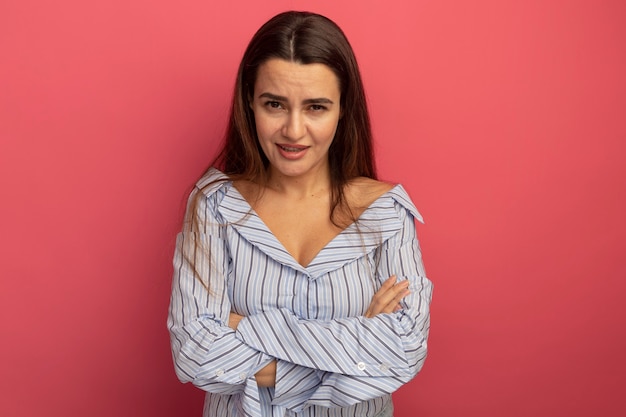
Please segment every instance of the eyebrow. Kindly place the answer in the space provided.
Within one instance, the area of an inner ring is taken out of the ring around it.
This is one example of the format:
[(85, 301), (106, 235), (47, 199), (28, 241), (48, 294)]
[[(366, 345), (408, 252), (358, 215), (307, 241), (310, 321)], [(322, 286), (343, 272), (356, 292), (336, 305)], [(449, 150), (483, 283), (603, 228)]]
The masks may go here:
[[(335, 104), (332, 100), (323, 97), (321, 98), (314, 98), (303, 100), (303, 104)], [(277, 101), (283, 102), (287, 102), (288, 100), (286, 97), (275, 95), (271, 93), (265, 93), (259, 94), (259, 98), (266, 98)]]

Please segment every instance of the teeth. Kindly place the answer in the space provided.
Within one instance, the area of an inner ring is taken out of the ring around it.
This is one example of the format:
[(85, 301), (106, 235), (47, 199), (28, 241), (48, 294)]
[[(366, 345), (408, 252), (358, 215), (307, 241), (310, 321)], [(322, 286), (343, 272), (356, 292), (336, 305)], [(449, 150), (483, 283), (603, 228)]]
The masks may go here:
[(300, 148), (288, 147), (280, 145), (279, 146), (284, 150), (290, 152), (297, 152), (302, 150), (305, 148)]

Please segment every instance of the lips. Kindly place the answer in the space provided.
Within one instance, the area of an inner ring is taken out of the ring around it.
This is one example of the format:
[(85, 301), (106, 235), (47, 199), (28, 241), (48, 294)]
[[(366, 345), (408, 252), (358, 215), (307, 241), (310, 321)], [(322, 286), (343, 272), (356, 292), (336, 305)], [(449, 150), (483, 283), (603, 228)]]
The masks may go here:
[(304, 150), (308, 148), (305, 146), (298, 146), (290, 145), (292, 146), (282, 145), (278, 144), (277, 146), (282, 150), (286, 152), (299, 152)]
[(309, 148), (308, 146), (296, 145), (276, 144), (279, 152), (284, 159), (294, 160), (302, 158), (306, 153)]

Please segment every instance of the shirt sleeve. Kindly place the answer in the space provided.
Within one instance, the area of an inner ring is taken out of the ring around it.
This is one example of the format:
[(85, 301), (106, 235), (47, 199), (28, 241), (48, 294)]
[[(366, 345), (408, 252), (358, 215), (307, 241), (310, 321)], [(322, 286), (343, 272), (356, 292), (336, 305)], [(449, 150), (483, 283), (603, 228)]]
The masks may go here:
[(211, 203), (216, 197), (202, 195), (195, 201), (198, 190), (190, 198), (190, 207), (195, 207), (194, 215), (187, 213), (183, 230), (177, 237), (173, 263), (174, 267), (172, 290), (168, 319), (173, 357), (177, 376), (183, 382), (190, 382), (202, 389), (213, 393), (228, 394), (241, 393), (257, 371), (270, 362), (273, 358), (243, 343), (227, 325), (231, 307), (227, 292), (226, 275), (230, 265), (230, 259), (220, 226)]
[[(286, 309), (277, 309), (246, 317), (238, 325), (237, 336), (248, 345), (286, 362), (278, 367), (275, 404), (285, 401), (295, 412), (309, 405), (319, 405), (329, 407), (343, 407), (391, 393), (414, 377), (422, 367), (427, 353), (427, 340), (430, 322), (429, 307), (432, 295), (432, 284), (425, 273), (412, 214), (398, 205), (398, 214), (403, 225), (399, 232), (380, 246), (380, 262), (376, 277), (379, 286), (393, 274), (400, 280), (409, 280), (411, 293), (401, 301), (401, 311), (389, 314), (380, 314), (372, 318), (360, 317), (341, 318), (324, 322), (303, 319)], [(281, 383), (290, 373), (297, 375), (302, 387), (299, 391), (295, 388)], [(274, 331), (259, 331), (270, 328)]]

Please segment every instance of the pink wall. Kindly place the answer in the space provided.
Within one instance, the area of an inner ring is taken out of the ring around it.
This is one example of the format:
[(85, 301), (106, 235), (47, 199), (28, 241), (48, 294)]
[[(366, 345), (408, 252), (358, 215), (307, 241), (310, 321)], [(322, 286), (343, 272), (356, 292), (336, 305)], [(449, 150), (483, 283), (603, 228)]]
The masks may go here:
[(493, 0), (317, 1), (160, 1), (4, 0), (0, 8), (0, 199), (0, 416), (200, 416), (201, 393), (176, 381), (172, 367), (165, 322), (169, 293), (173, 239), (179, 224), (185, 191), (205, 167), (222, 133), (235, 68), (247, 40), (261, 23), (278, 11), (294, 8), (323, 12), (346, 30), (361, 62), (372, 110), (382, 177), (404, 183), (428, 222), (419, 228), (427, 269), (435, 284), (430, 356), (422, 373), (396, 395), (397, 417), (516, 416), (620, 416), (626, 413), (625, 263), (626, 211), (626, 9), (622, 1)]

